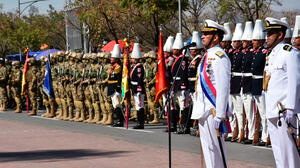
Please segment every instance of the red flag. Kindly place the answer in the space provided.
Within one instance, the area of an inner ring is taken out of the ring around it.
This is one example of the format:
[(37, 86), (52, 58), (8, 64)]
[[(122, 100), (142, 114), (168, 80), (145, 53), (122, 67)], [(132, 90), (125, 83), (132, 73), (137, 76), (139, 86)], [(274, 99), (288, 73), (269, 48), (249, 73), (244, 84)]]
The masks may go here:
[(28, 62), (29, 53), (29, 49), (25, 49), (24, 53), (26, 54), (26, 58), (23, 71), (22, 80), (21, 95), (24, 95), (26, 91), (27, 87), (26, 74), (28, 69), (27, 60)]
[(156, 74), (156, 91), (155, 98), (154, 102), (158, 102), (158, 101), (162, 96), (169, 88), (169, 82), (167, 78), (166, 77), (166, 68), (164, 56), (163, 51), (163, 37), (162, 32), (160, 32), (160, 36), (159, 45), (158, 54), (157, 52), (158, 57), (157, 58), (158, 70)]

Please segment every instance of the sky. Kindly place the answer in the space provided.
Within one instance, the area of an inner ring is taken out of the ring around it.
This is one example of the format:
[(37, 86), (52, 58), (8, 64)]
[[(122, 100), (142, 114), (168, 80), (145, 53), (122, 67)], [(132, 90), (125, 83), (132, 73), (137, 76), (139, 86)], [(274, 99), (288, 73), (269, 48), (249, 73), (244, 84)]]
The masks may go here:
[[(64, 6), (65, 0), (48, 0), (46, 1), (38, 2), (34, 4), (38, 9), (39, 11), (39, 13), (46, 13), (49, 8), (49, 4), (50, 4), (57, 10), (62, 10)], [(297, 9), (300, 10), (300, 0), (281, 0), (281, 1), (283, 5), (281, 6), (274, 6), (273, 9), (278, 11), (285, 10), (293, 10)], [(1, 2), (3, 5), (3, 10), (6, 12), (11, 11), (15, 11), (18, 7), (18, 0), (0, 0), (0, 4)], [(20, 0), (20, 2), (26, 2), (31, 1), (33, 0)], [(25, 8), (27, 6), (25, 5), (21, 5), (21, 10)], [(27, 9), (24, 13), (26, 14), (28, 11)]]

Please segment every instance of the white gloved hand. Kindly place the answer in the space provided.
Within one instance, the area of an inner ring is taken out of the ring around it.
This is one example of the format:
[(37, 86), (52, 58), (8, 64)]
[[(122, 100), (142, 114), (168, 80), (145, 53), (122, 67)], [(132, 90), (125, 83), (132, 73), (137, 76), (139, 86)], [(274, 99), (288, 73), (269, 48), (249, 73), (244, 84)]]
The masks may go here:
[(220, 124), (222, 120), (220, 118), (216, 117), (214, 117), (213, 122), (215, 129), (219, 129)]
[(288, 123), (292, 122), (292, 120), (295, 116), (295, 114), (293, 110), (287, 109), (285, 116), (285, 121)]

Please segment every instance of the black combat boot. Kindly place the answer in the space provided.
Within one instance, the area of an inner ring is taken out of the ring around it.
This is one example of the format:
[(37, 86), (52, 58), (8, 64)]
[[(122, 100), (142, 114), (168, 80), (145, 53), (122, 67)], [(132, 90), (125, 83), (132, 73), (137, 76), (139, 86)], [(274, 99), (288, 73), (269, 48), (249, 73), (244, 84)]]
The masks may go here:
[(133, 129), (144, 129), (144, 108), (143, 108), (139, 110), (138, 109), (137, 114), (138, 122), (136, 126), (133, 127)]
[(117, 107), (115, 110), (115, 114), (116, 118), (117, 121), (113, 124), (113, 127), (124, 127), (124, 119), (123, 114), (121, 108)]

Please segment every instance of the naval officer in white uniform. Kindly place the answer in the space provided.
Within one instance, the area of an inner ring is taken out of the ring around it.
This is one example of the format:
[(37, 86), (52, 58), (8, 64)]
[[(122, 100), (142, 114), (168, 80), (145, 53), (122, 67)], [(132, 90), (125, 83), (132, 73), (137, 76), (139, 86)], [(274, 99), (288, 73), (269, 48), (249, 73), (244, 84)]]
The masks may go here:
[[(296, 122), (297, 100), (299, 100), (300, 82), (300, 53), (294, 48), (291, 45), (284, 42), (285, 33), (288, 26), (287, 24), (277, 19), (268, 17), (264, 20), (266, 21), (265, 30), (267, 34), (267, 46), (272, 52), (267, 56), (266, 61), (264, 80), (264, 84), (266, 107), (266, 116), (268, 120), (268, 129), (272, 146), (273, 153), (276, 163), (277, 168), (300, 168), (300, 161), (297, 149), (293, 138), (290, 134), (288, 128), (288, 123), (295, 127), (296, 126)], [(278, 103), (281, 103), (286, 110), (285, 114), (281, 114), (279, 119), (279, 110)]]
[[(211, 20), (206, 20), (205, 25), (202, 31), (202, 36), (201, 36), (206, 53), (200, 64), (198, 68), (196, 86), (195, 100), (191, 119), (197, 119), (199, 124), (200, 137), (201, 143), (206, 165), (206, 167), (211, 168), (221, 168), (225, 166), (222, 160), (221, 148), (220, 148), (217, 136), (216, 131), (219, 127), (221, 122), (226, 116), (226, 110), (228, 105), (228, 101), (230, 88), (230, 78), (231, 64), (229, 59), (224, 50), (220, 46), (219, 44), (222, 40), (225, 30), (223, 26)], [(209, 80), (213, 87), (216, 91), (217, 96), (215, 101), (215, 105), (211, 102), (205, 94), (201, 84), (201, 78), (200, 74), (201, 68), (201, 63), (207, 64), (205, 65), (202, 71), (206, 72)], [(226, 149), (224, 141), (224, 137), (221, 137), (221, 141), (225, 157), (225, 163), (226, 161)], [(212, 114), (212, 109), (214, 109), (216, 113), (215, 117)]]

